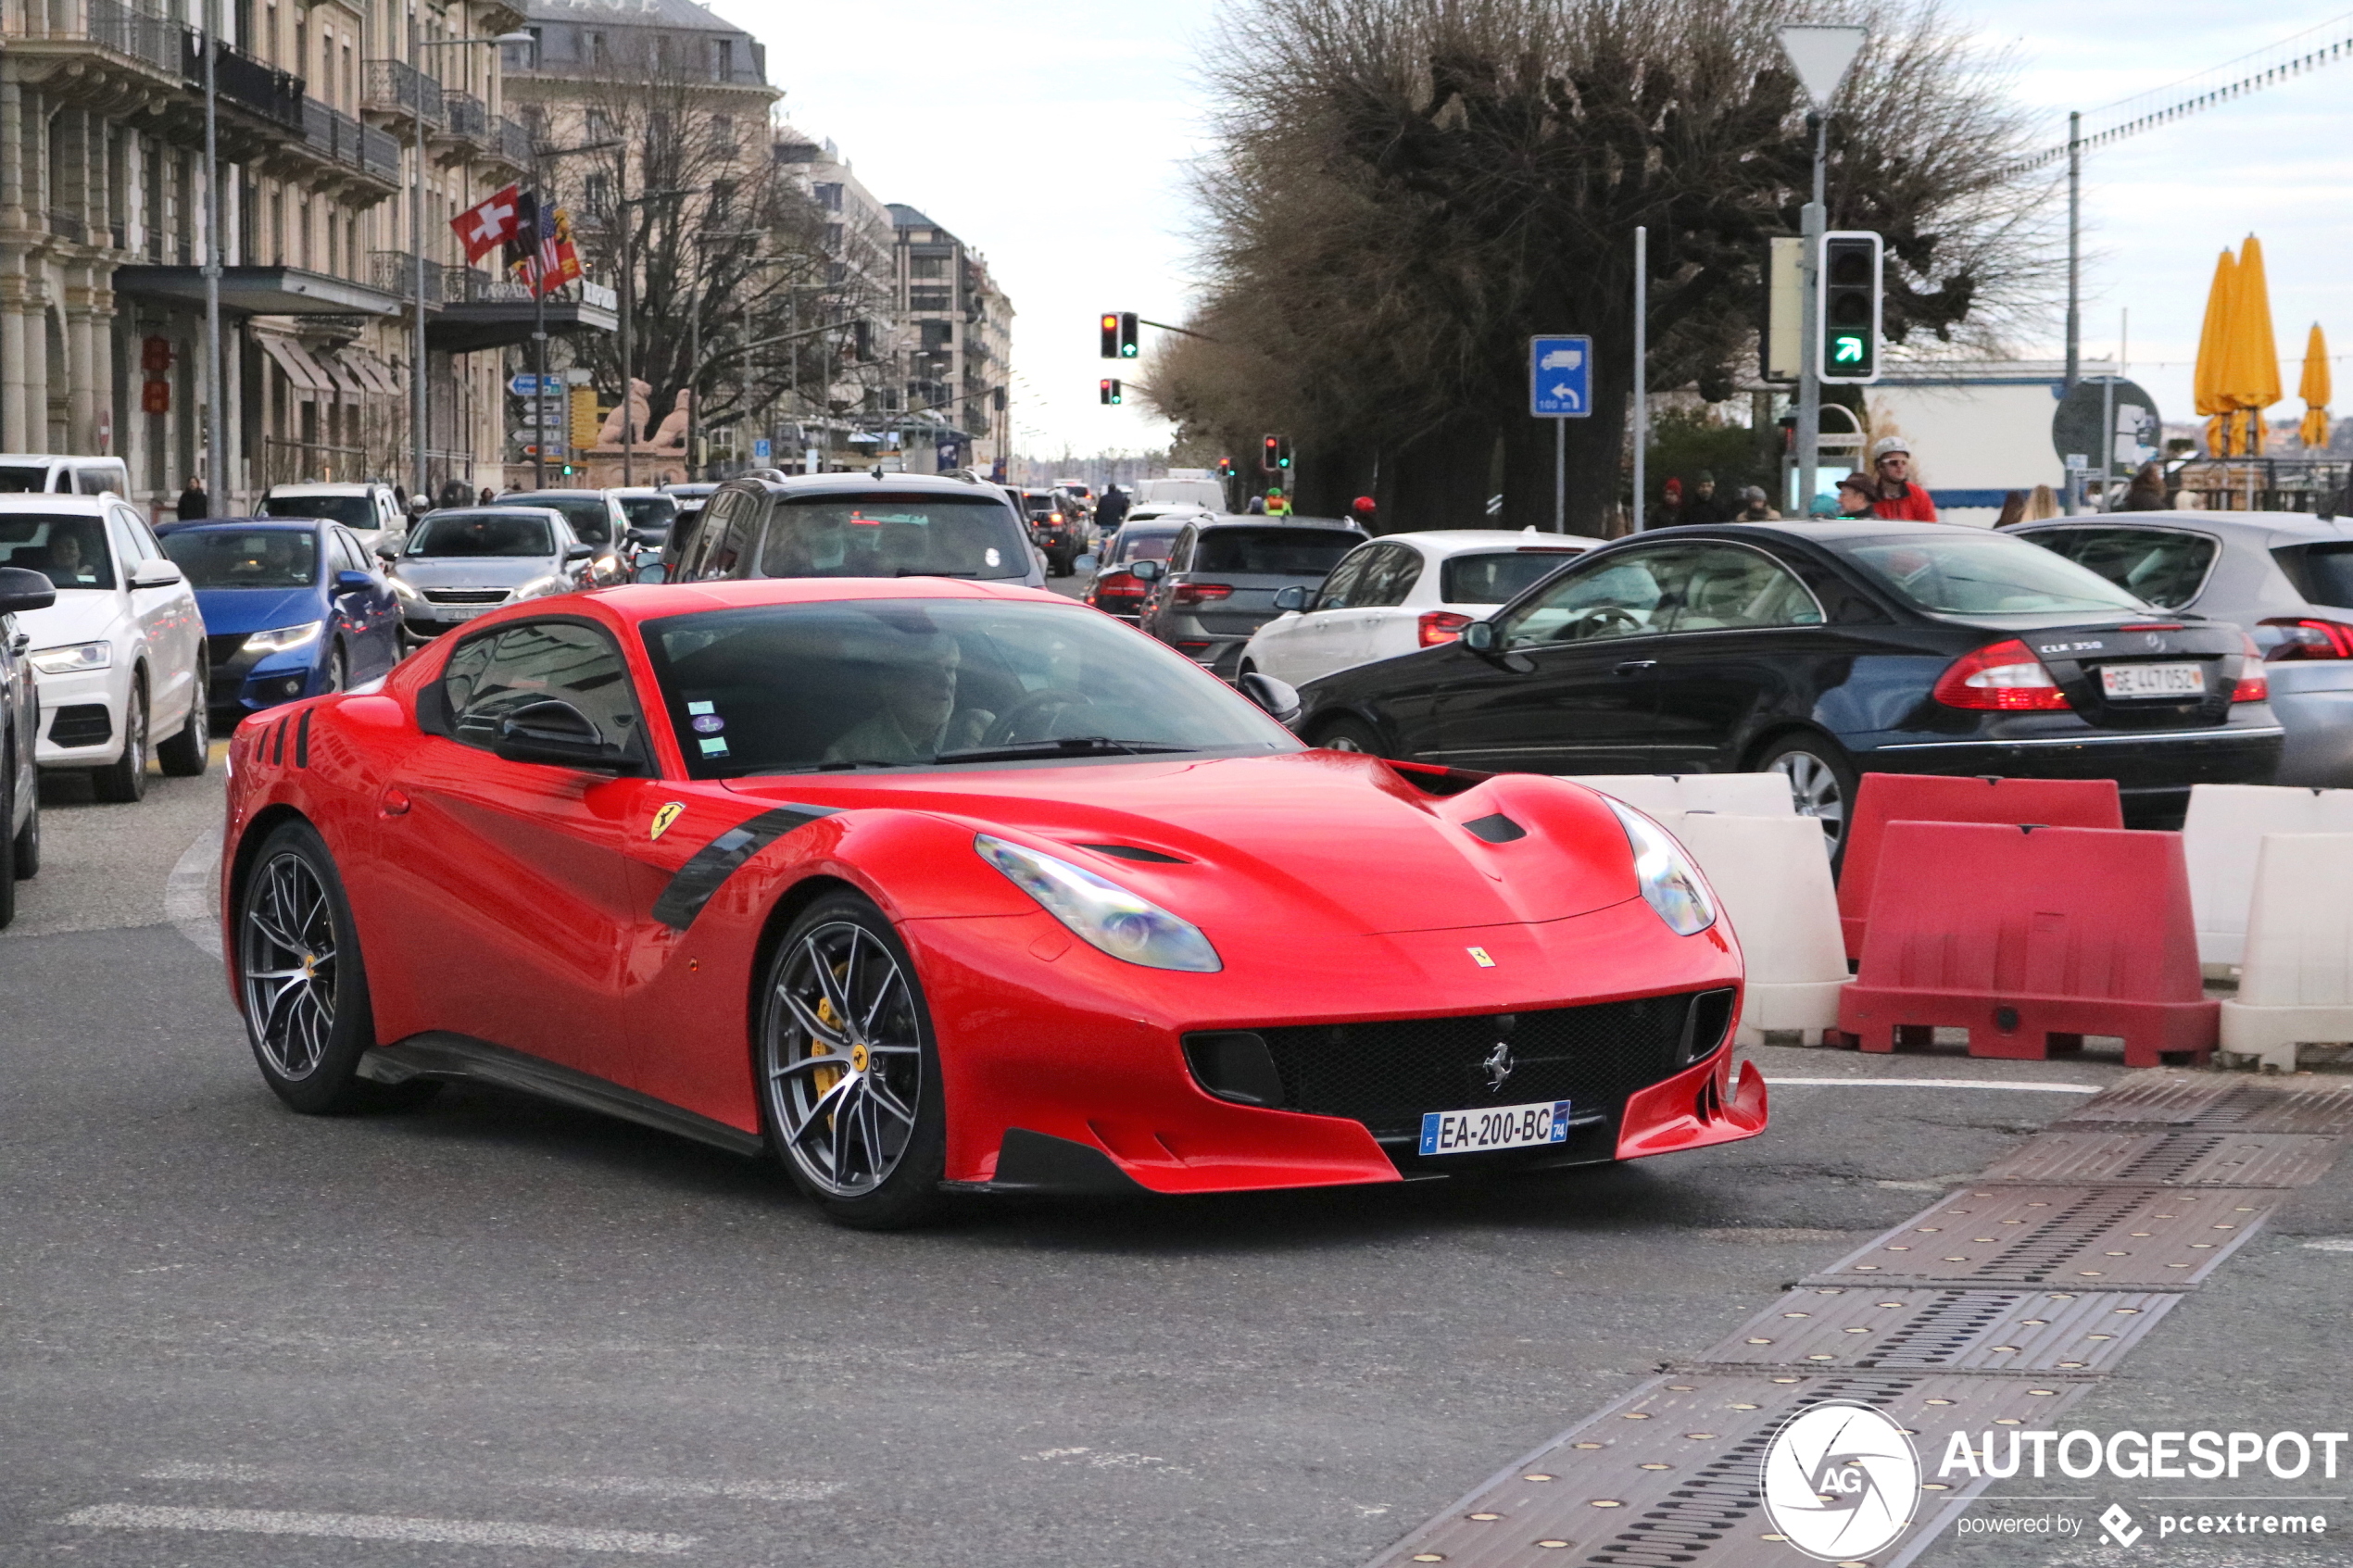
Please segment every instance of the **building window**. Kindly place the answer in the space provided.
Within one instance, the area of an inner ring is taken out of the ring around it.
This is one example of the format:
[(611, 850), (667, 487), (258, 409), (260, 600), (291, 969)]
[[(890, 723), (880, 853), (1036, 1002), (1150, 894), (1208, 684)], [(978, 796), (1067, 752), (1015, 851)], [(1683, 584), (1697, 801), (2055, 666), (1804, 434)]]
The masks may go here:
[(610, 65), (610, 58), (607, 34), (598, 31), (592, 31), (587, 34), (588, 57), (592, 66), (602, 67)]
[(732, 160), (740, 151), (733, 116), (712, 114), (708, 122), (710, 147), (713, 156)]
[(948, 277), (948, 258), (937, 257), (912, 257), (910, 260), (909, 276), (913, 279), (944, 280)]
[(583, 207), (589, 213), (601, 215), (609, 212), (609, 177), (601, 173), (593, 173), (586, 176), (584, 182)]
[(734, 74), (734, 41), (722, 39), (716, 42), (714, 76), (720, 81), (732, 81)]

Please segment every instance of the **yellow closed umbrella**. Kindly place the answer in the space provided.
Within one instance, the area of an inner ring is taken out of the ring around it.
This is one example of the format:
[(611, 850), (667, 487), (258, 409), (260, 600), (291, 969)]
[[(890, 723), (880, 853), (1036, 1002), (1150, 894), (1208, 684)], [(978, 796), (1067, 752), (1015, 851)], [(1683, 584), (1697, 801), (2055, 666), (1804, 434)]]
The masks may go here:
[(2260, 241), (2250, 233), (2240, 250), (2221, 391), (2246, 417), (2242, 452), (2246, 455), (2260, 454), (2263, 439), (2263, 410), (2281, 400), (2283, 395), (2276, 343), (2270, 310)]
[(2298, 393), (2307, 406), (2299, 432), (2301, 445), (2309, 449), (2322, 448), (2330, 445), (2331, 422), (2327, 408), (2332, 394), (2332, 377), (2324, 335), (2319, 323), (2315, 322), (2310, 329)]
[(2228, 456), (2228, 432), (2225, 420), (2236, 408), (2223, 395), (2222, 387), (2233, 305), (2237, 265), (2233, 254), (2226, 247), (2219, 255), (2206, 307), (2194, 373), (2195, 412), (2207, 419), (2206, 442), (2209, 457)]

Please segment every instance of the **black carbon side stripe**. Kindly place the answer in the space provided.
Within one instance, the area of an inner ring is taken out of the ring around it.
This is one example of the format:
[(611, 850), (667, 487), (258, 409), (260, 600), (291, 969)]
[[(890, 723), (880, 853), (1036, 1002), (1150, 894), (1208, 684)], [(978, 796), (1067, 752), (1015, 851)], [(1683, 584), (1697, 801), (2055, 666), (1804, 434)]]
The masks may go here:
[(836, 809), (794, 804), (764, 812), (718, 835), (680, 867), (651, 907), (652, 917), (678, 931), (686, 931), (701, 909), (740, 866), (774, 840), (801, 826), (838, 813)]

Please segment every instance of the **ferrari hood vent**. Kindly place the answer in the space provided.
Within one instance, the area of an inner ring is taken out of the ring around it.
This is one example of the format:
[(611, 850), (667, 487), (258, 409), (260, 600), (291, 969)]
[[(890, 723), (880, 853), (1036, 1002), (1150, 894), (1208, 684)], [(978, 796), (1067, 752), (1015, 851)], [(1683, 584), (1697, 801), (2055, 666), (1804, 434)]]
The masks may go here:
[(1503, 813), (1492, 813), (1461, 824), (1473, 835), (1490, 844), (1501, 844), (1512, 842), (1527, 836), (1527, 830)]
[(1136, 846), (1112, 843), (1080, 843), (1076, 847), (1126, 860), (1160, 864), (1184, 864), (1190, 863), (1180, 857)]

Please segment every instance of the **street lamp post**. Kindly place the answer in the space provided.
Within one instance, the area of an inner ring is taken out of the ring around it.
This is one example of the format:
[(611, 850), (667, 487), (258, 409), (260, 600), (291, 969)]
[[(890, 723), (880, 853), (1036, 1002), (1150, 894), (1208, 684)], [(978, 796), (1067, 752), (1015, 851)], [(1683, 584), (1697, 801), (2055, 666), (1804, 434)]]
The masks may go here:
[(1807, 125), (1813, 132), (1811, 198), (1802, 212), (1801, 346), (1796, 452), (1798, 516), (1810, 514), (1818, 481), (1820, 411), (1819, 273), (1822, 236), (1827, 227), (1825, 205), (1827, 128), (1831, 102), (1868, 34), (1860, 25), (1787, 24), (1779, 29), (1780, 40), (1812, 105)]
[(218, 0), (207, 0), (203, 38), (206, 257), (203, 269), (206, 315), (205, 322), (206, 446), (208, 471), (207, 490), (217, 514), (227, 496), (223, 442), (224, 349), (220, 327), (220, 295), (222, 273), (221, 259), (217, 121)]
[(623, 487), (634, 486), (634, 440), (635, 430), (631, 415), (634, 370), (634, 255), (628, 221), (629, 208), (654, 201), (698, 194), (696, 188), (677, 188), (647, 192), (634, 198), (617, 194), (625, 188), (627, 160), (625, 149), (619, 164), (615, 207), (621, 263), (621, 410), (623, 418)]

